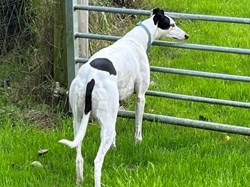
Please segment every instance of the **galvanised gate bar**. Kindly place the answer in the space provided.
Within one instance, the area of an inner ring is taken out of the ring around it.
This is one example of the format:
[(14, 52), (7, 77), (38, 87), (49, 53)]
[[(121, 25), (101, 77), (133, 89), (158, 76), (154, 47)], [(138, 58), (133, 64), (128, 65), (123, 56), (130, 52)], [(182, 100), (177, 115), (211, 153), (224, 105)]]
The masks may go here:
[[(68, 86), (75, 76), (75, 63), (84, 63), (89, 59), (79, 57), (79, 49), (78, 38), (84, 38), (105, 40), (114, 41), (118, 40), (121, 36), (115, 36), (95, 34), (83, 33), (78, 32), (78, 25), (77, 10), (94, 11), (108, 12), (125, 14), (148, 15), (152, 12), (148, 10), (141, 10), (107, 7), (93, 6), (81, 5), (77, 4), (77, 0), (66, 0), (66, 18), (67, 40), (67, 54), (68, 76)], [(250, 136), (250, 128), (225, 124), (179, 118), (154, 114), (148, 114), (144, 113), (144, 120), (153, 121), (169, 124), (218, 131), (238, 134)], [(154, 91), (148, 90), (146, 95), (161, 97), (171, 98), (175, 99), (214, 104), (232, 106), (250, 109), (250, 103), (233, 101), (187, 95)], [(201, 77), (234, 81), (250, 82), (250, 76), (243, 76), (223, 74), (179, 69), (171, 68), (167, 68), (151, 66), (151, 71), (167, 73)], [(153, 45), (198, 50), (212, 51), (217, 52), (232, 53), (244, 55), (250, 55), (250, 50), (248, 49), (214, 46), (193, 44), (173, 42), (158, 41), (153, 42)], [(181, 18), (186, 19), (234, 23), (243, 24), (250, 24), (250, 19), (246, 18), (241, 18), (217, 16), (178, 13), (170, 12), (165, 12), (170, 16), (174, 18)], [(131, 111), (119, 111), (118, 116), (123, 117), (134, 118), (135, 113)]]

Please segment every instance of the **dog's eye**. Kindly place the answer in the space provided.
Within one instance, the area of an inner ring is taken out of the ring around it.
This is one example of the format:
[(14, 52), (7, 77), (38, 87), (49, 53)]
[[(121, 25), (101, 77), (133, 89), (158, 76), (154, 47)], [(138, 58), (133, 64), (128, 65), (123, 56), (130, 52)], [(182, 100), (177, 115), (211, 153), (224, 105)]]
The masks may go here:
[(175, 27), (175, 24), (170, 24), (171, 27)]

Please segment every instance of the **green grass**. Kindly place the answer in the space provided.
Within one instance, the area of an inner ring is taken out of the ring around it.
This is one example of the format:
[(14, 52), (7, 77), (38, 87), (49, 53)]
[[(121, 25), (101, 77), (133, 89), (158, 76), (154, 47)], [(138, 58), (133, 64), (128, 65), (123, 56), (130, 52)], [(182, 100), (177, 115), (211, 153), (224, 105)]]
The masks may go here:
[[(108, 152), (103, 168), (103, 176), (102, 181), (105, 186), (182, 186), (248, 186), (250, 174), (249, 165), (250, 161), (249, 150), (250, 143), (248, 138), (235, 135), (230, 135), (231, 139), (227, 142), (223, 142), (224, 134), (193, 129), (188, 129), (180, 127), (173, 127), (161, 125), (154, 123), (145, 122), (143, 131), (144, 135), (144, 139), (142, 143), (137, 145), (133, 143), (133, 135), (134, 129), (132, 120), (119, 119), (117, 127), (117, 149), (113, 149)], [(24, 125), (22, 121), (16, 122), (15, 125), (7, 118), (2, 118), (0, 132), (0, 164), (2, 169), (0, 171), (1, 176), (0, 183), (3, 186), (74, 186), (75, 172), (75, 150), (57, 143), (59, 139), (65, 137), (72, 138), (72, 130), (69, 126), (71, 119), (64, 119), (58, 128), (52, 131), (41, 131), (34, 127)], [(99, 128), (97, 124), (93, 124), (89, 126), (83, 146), (85, 186), (93, 186), (93, 163), (99, 142)], [(50, 150), (47, 155), (41, 156), (37, 156), (37, 150), (46, 148)], [(37, 168), (30, 165), (34, 161), (40, 161), (44, 166), (43, 168)]]
[[(133, 140), (134, 128), (134, 120), (119, 118), (117, 124), (117, 148), (109, 151), (104, 161), (102, 182), (105, 187), (155, 187), (176, 186), (198, 187), (202, 186), (221, 187), (244, 187), (250, 186), (250, 142), (249, 137), (229, 134), (231, 140), (227, 141), (223, 140), (227, 133), (223, 133), (173, 126), (143, 121), (143, 142), (135, 145)], [(57, 127), (49, 130), (42, 130), (37, 128), (37, 124), (31, 124), (24, 119), (25, 114), (18, 107), (18, 103), (10, 104), (9, 95), (13, 93), (0, 88), (0, 186), (12, 187), (41, 186), (55, 186), (66, 187), (75, 186), (75, 150), (57, 143), (62, 138), (73, 139), (72, 120), (69, 116), (61, 120)], [(154, 46), (149, 54), (151, 65), (241, 75), (250, 76), (250, 57), (245, 55), (239, 55), (159, 47)], [(250, 102), (250, 88), (249, 83), (244, 83), (159, 73), (152, 73), (151, 78), (156, 84), (150, 86), (150, 89), (168, 92), (201, 96), (239, 101)], [(159, 98), (147, 97), (145, 112), (154, 113), (193, 119), (198, 119), (200, 114), (210, 120), (209, 121), (250, 127), (250, 111), (246, 109)], [(194, 43), (235, 47), (250, 48), (250, 26), (246, 25), (186, 20), (177, 20), (178, 24), (191, 36), (187, 43)], [(235, 0), (229, 1), (206, 1), (190, 0), (170, 1), (155, 0), (149, 1), (148, 8), (159, 6), (169, 11), (243, 17), (250, 17), (250, 5), (247, 0), (239, 2)], [(99, 126), (95, 123), (91, 123), (88, 128), (83, 147), (84, 163), (84, 186), (93, 186), (93, 163), (99, 144)], [(1, 79), (11, 76), (14, 83), (19, 80), (17, 69), (22, 70), (22, 64), (11, 63), (0, 63), (0, 75)], [(34, 160), (43, 163), (44, 168), (37, 168), (30, 165)], [(37, 151), (40, 149), (49, 149), (48, 155), (38, 156)], [(133, 96), (128, 102), (128, 108), (132, 110), (134, 106)]]

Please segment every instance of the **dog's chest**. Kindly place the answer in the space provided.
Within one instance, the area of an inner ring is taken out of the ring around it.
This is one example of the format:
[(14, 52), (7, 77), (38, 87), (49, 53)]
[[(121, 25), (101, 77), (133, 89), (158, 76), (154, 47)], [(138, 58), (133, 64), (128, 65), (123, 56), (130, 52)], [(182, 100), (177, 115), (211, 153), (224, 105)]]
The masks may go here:
[(136, 92), (136, 85), (140, 87), (148, 87), (150, 74), (149, 71), (149, 67), (145, 66), (144, 68), (137, 66), (133, 65), (135, 66), (128, 66), (124, 68), (117, 71), (117, 85), (119, 92), (119, 100), (123, 100), (125, 99), (135, 92)]

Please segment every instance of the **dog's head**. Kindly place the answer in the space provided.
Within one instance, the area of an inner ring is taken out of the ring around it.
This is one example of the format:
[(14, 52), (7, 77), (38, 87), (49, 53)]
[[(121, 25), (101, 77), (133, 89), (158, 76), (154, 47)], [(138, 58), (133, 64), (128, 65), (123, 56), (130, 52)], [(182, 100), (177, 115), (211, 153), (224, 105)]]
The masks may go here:
[(180, 40), (185, 40), (189, 38), (189, 35), (184, 32), (183, 30), (176, 26), (176, 24), (174, 20), (170, 17), (164, 14), (164, 11), (158, 8), (156, 8), (152, 10), (152, 13), (154, 24), (158, 26), (158, 34), (157, 32), (158, 37), (166, 37), (175, 39)]

